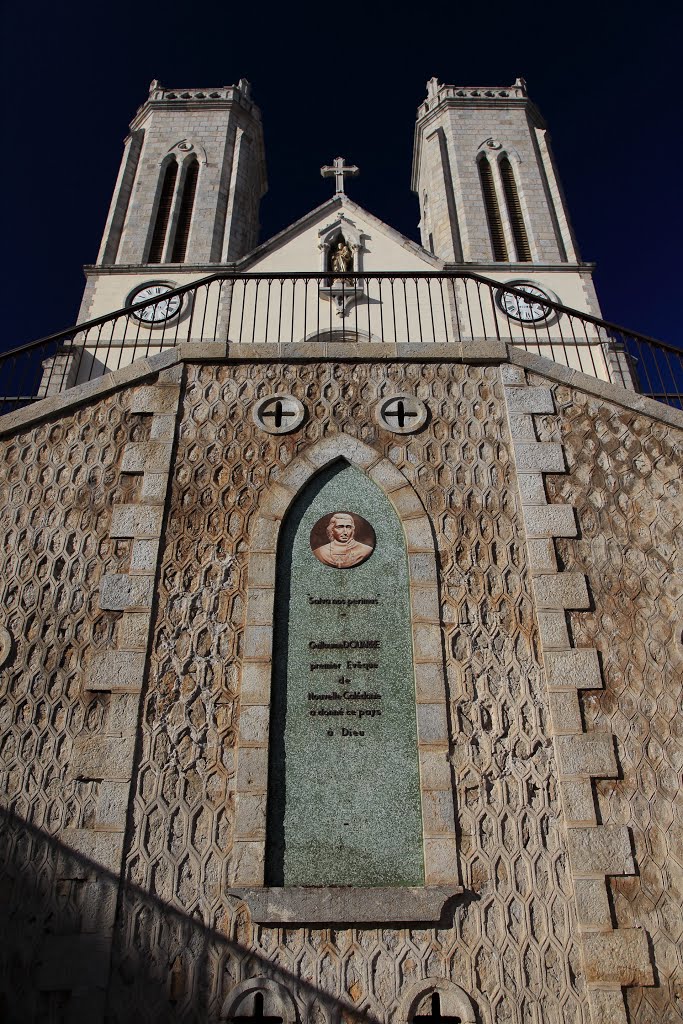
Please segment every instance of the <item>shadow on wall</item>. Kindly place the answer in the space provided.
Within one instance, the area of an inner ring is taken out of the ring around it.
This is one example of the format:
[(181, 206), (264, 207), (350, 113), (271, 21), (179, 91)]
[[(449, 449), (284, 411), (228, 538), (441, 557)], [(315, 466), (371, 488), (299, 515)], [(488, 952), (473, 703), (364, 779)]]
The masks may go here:
[[(235, 912), (223, 935), (129, 882), (122, 887), (117, 911), (111, 979), (108, 983), (110, 952), (109, 940), (102, 938), (102, 920), (108, 916), (119, 891), (119, 877), (8, 811), (0, 808), (0, 904), (4, 909), (0, 938), (0, 1019), (8, 1024), (59, 1024), (85, 1020), (142, 1024), (147, 1021), (162, 1024), (211, 1024), (229, 1020), (232, 1014), (252, 1016), (255, 987), (251, 984), (238, 1008), (225, 999), (240, 977), (265, 979), (262, 991), (296, 993), (307, 1009), (301, 1019), (311, 1022), (340, 1021), (379, 1024), (375, 1015), (357, 1010), (253, 951), (241, 939), (241, 930), (250, 930), (244, 909), (236, 901)], [(160, 964), (160, 946), (169, 953)], [(133, 918), (136, 925), (123, 930)]]

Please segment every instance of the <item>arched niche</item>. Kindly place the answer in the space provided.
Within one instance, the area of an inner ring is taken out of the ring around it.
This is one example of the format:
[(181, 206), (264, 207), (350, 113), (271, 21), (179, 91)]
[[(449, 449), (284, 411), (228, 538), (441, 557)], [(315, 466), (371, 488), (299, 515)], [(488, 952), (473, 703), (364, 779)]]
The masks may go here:
[(341, 458), (367, 476), (386, 496), (400, 522), (405, 539), (408, 570), (415, 691), (425, 886), (458, 887), (458, 874), (451, 771), (448, 758), (449, 742), (435, 547), (428, 517), (412, 485), (388, 459), (358, 439), (341, 434), (319, 441), (294, 460), (265, 497), (252, 532), (249, 557), (247, 610), (241, 670), (241, 700), (237, 750), (234, 838), (229, 881), (234, 887), (262, 887), (264, 883), (269, 744), (277, 551), (282, 522), (300, 491), (323, 469)]
[[(458, 985), (446, 979), (438, 978), (428, 978), (410, 985), (402, 995), (397, 1020), (406, 1024), (412, 1024), (418, 1017), (426, 1019), (433, 1015), (433, 997), (438, 995), (439, 1016), (452, 1020), (458, 1019), (461, 1024), (476, 1024), (477, 1019), (475, 1007), (467, 993)], [(438, 1023), (439, 1017), (434, 1015), (434, 1020)]]
[(266, 863), (266, 885), (422, 886), (424, 882), (423, 848), (407, 550), (401, 523), (385, 493), (363, 472), (341, 458), (322, 470), (300, 492), (285, 517), (279, 539), (275, 599)]
[(266, 1016), (270, 1018), (280, 1018), (283, 1024), (299, 1024), (300, 1019), (294, 999), (284, 987), (271, 979), (254, 977), (240, 983), (231, 990), (222, 1007), (220, 1021), (232, 1021), (243, 1018), (248, 1021), (250, 1017), (257, 1020)]

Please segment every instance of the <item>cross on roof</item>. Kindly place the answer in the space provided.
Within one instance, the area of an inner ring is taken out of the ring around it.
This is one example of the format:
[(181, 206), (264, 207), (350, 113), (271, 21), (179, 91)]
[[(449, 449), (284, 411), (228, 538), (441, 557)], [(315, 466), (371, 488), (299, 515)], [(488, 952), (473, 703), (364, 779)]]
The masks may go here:
[(451, 1015), (441, 1016), (440, 996), (434, 992), (431, 998), (431, 1013), (428, 1015), (417, 1015), (413, 1017), (414, 1024), (444, 1024), (462, 1024), (460, 1016), (449, 1016)]
[(343, 157), (338, 157), (334, 159), (332, 167), (327, 165), (321, 168), (321, 176), (326, 177), (335, 176), (335, 194), (345, 194), (344, 181), (344, 175), (357, 176), (360, 169), (356, 166), (345, 166)]

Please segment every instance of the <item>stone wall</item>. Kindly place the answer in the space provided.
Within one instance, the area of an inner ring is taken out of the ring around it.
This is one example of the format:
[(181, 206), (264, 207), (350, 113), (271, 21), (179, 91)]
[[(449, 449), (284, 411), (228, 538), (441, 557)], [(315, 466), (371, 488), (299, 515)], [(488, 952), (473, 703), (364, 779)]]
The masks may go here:
[[(100, 397), (54, 406), (52, 420), (23, 426), (1, 443), (3, 621), (12, 639), (9, 657), (0, 668), (0, 782), (2, 790), (3, 891), (10, 917), (1, 937), (0, 1009), (8, 1020), (220, 1021), (256, 978), (289, 1022), (295, 997), (302, 1020), (400, 1022), (419, 985), (442, 985), (444, 1011), (451, 983), (473, 999), (482, 1024), (611, 1024), (625, 1021), (621, 989), (633, 1024), (680, 1023), (680, 768), (681, 632), (675, 614), (681, 591), (681, 430), (642, 412), (645, 401), (598, 382), (559, 385), (563, 367), (550, 379), (515, 367), (410, 361), (253, 362), (179, 365), (123, 386), (98, 382)], [(432, 523), (437, 550), (462, 898), (456, 896), (438, 927), (275, 927), (253, 924), (246, 903), (230, 889), (249, 553), (260, 508), (311, 445), (354, 436), (393, 464), (413, 487)], [(417, 393), (431, 410), (426, 429), (411, 436), (384, 431), (372, 415), (379, 398), (399, 392)], [(270, 436), (250, 416), (254, 401), (277, 390), (294, 394), (309, 410), (304, 426), (292, 435)], [(613, 837), (627, 843), (630, 829), (635, 855), (577, 870), (585, 835), (603, 859)], [(579, 649), (598, 649), (601, 671), (561, 679), (556, 666)], [(554, 611), (540, 599), (554, 584), (562, 593)], [(655, 974), (652, 986), (645, 929), (651, 940)], [(569, 653), (554, 656), (558, 629)], [(611, 969), (609, 950), (626, 957)]]
[(57, 1020), (71, 989), (79, 989), (84, 1014), (93, 1011), (90, 988), (105, 993), (117, 884), (110, 872), (119, 872), (124, 825), (112, 831), (105, 818), (113, 791), (102, 770), (87, 771), (81, 756), (98, 737), (119, 732), (125, 703), (135, 723), (138, 699), (90, 689), (87, 680), (116, 638), (119, 614), (100, 609), (100, 585), (104, 574), (127, 571), (133, 541), (110, 538), (114, 502), (129, 499), (134, 481), (121, 472), (125, 443), (145, 440), (149, 420), (130, 413), (132, 391), (124, 390), (1, 440), (0, 468), (2, 621), (11, 638), (11, 651), (0, 672), (0, 789), (3, 808), (14, 817), (1, 819), (3, 910), (0, 1013), (7, 1020)]
[(683, 968), (683, 845), (681, 783), (683, 740), (680, 711), (683, 704), (683, 638), (681, 634), (681, 598), (683, 591), (682, 431), (643, 414), (571, 388), (554, 385), (555, 415), (535, 417), (541, 439), (563, 443), (568, 465), (568, 475), (546, 477), (551, 502), (569, 502), (576, 507), (580, 536), (556, 541), (564, 570), (586, 573), (592, 600), (591, 609), (569, 613), (570, 629), (578, 646), (595, 646), (600, 653), (605, 690), (586, 692), (581, 705), (588, 732), (614, 734), (621, 777), (596, 783), (597, 810), (604, 825), (628, 826), (633, 834), (637, 876), (610, 879), (611, 912), (616, 926), (645, 928), (651, 937), (656, 985), (625, 989), (632, 1024), (683, 1022), (682, 990)]
[[(302, 1001), (308, 1022), (338, 1019), (399, 1020), (400, 993), (412, 983), (428, 977), (450, 979), (473, 995), (486, 1021), (587, 1020), (580, 964), (547, 710), (501, 384), (497, 368), (408, 364), (264, 364), (189, 367), (173, 480), (150, 677), (142, 718), (140, 761), (109, 1011), (114, 1019), (158, 1020), (162, 1000), (164, 1020), (217, 1020), (232, 988), (255, 976), (274, 978)], [(225, 891), (233, 838), (234, 766), (250, 534), (260, 502), (296, 456), (313, 443), (342, 430), (377, 448), (409, 478), (433, 522), (441, 566), (441, 602), (448, 657), (456, 805), (459, 822), (462, 880), (468, 894), (444, 928), (274, 928), (251, 925), (246, 906)], [(403, 438), (379, 429), (371, 413), (381, 395), (414, 390), (427, 402), (433, 415), (427, 431)], [(256, 429), (248, 412), (256, 399), (277, 389), (291, 392), (310, 409), (307, 425), (289, 437), (272, 437)]]

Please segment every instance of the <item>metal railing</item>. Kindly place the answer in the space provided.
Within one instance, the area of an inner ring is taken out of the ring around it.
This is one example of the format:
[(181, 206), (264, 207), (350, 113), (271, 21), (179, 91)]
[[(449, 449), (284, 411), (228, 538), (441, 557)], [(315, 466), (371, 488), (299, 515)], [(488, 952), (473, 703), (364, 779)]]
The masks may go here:
[[(467, 272), (413, 274), (253, 274), (217, 273), (164, 293), (161, 297), (134, 304), (0, 354), (0, 413), (7, 412), (183, 343), (213, 343), (241, 345), (297, 346), (296, 354), (304, 354), (310, 343), (354, 342), (369, 345), (450, 345), (493, 340), (505, 342), (596, 377), (645, 394), (679, 408), (683, 407), (683, 353), (680, 349), (525, 291)], [(264, 349), (262, 353), (287, 355), (284, 349)]]

